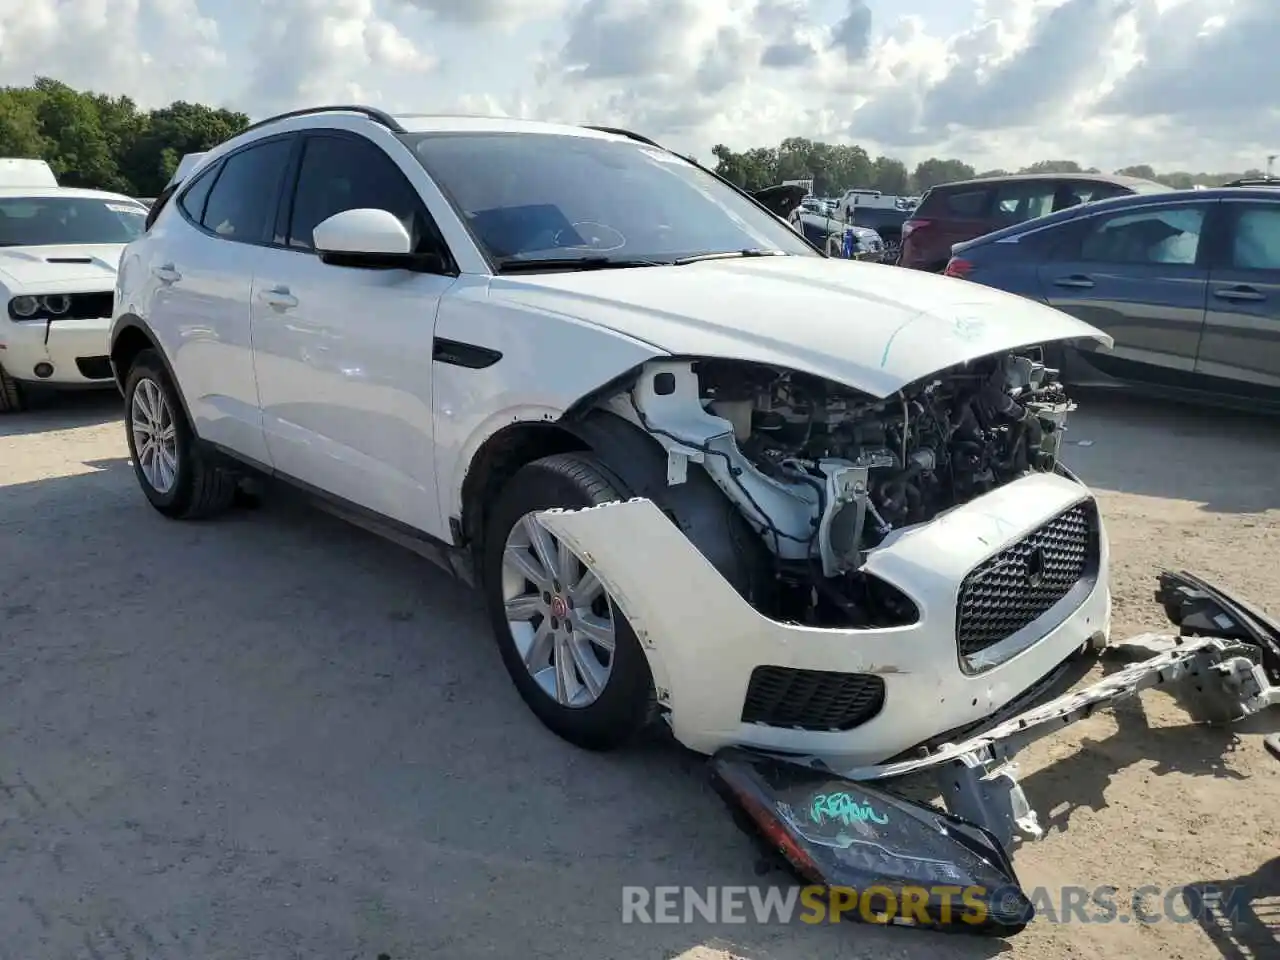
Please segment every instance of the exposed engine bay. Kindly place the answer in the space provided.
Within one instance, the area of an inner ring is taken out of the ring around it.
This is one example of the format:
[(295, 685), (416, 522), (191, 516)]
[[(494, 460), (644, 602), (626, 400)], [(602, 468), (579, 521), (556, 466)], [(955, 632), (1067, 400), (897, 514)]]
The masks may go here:
[(1034, 471), (1054, 472), (1067, 415), (1074, 407), (1053, 369), (1031, 356), (1005, 354), (941, 371), (887, 399), (878, 399), (815, 376), (734, 360), (667, 361), (648, 365), (632, 390), (611, 400), (610, 409), (648, 431), (668, 450), (668, 484), (684, 483), (690, 461), (702, 465), (763, 538), (784, 587), (771, 614), (808, 622), (886, 626), (915, 618), (914, 606), (889, 586), (859, 573), (867, 554), (899, 530), (930, 521), (943, 512)]

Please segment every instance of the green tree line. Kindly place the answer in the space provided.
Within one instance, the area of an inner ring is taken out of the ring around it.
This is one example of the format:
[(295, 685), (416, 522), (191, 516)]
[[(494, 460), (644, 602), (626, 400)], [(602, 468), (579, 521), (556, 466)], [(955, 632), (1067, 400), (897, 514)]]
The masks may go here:
[[(236, 134), (250, 123), (246, 114), (179, 100), (156, 110), (141, 111), (132, 99), (76, 90), (57, 80), (40, 76), (30, 87), (0, 87), (0, 157), (44, 158), (64, 185), (94, 187), (146, 198), (160, 193), (183, 154), (206, 150)], [(959, 159), (930, 158), (910, 169), (900, 160), (885, 155), (873, 157), (861, 146), (825, 143), (792, 136), (775, 147), (756, 147), (738, 153), (721, 144), (712, 148), (717, 172), (748, 189), (758, 189), (789, 179), (813, 179), (818, 195), (838, 195), (851, 188), (875, 189), (891, 195), (917, 195), (937, 184), (986, 174), (1099, 171), (1071, 161), (1046, 160), (1015, 171), (979, 170)], [(1218, 184), (1243, 176), (1260, 176), (1257, 170), (1234, 173), (1157, 173), (1145, 164), (1114, 172), (1158, 180), (1177, 188)]]
[[(901, 160), (883, 155), (873, 158), (862, 146), (830, 144), (797, 137), (785, 139), (777, 147), (756, 147), (737, 153), (721, 143), (713, 148), (717, 173), (752, 191), (787, 180), (814, 179), (814, 193), (820, 196), (837, 196), (852, 188), (879, 190), (888, 195), (918, 195), (936, 185), (957, 180), (1014, 173), (1100, 173), (1099, 169), (1067, 160), (1044, 160), (1016, 170), (997, 169), (980, 171), (960, 159), (931, 158), (918, 163), (912, 171)], [(1114, 171), (1115, 173), (1155, 180), (1183, 190), (1199, 184), (1217, 185), (1246, 176), (1262, 176), (1262, 170), (1223, 173), (1157, 172), (1147, 165), (1137, 165)]]
[(104, 189), (139, 197), (154, 197), (162, 190), (183, 154), (207, 150), (244, 129), (250, 123), (246, 114), (180, 101), (155, 110), (141, 111), (132, 99), (76, 90), (56, 80), (40, 76), (31, 87), (0, 87), (0, 157), (42, 158), (48, 162), (63, 185)]

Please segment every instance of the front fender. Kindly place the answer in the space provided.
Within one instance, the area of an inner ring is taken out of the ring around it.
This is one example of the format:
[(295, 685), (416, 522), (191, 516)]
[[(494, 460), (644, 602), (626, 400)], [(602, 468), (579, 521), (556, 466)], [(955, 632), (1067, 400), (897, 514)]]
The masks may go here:
[(500, 359), (485, 367), (466, 366), (437, 359), (432, 365), (436, 439), (436, 468), (443, 516), (460, 516), (463, 506), (463, 483), (477, 453), (494, 434), (516, 422), (556, 422), (585, 397), (664, 352), (649, 344), (575, 319), (521, 305), (490, 300), (486, 281), (464, 278), (440, 307), (435, 336), (500, 354)]

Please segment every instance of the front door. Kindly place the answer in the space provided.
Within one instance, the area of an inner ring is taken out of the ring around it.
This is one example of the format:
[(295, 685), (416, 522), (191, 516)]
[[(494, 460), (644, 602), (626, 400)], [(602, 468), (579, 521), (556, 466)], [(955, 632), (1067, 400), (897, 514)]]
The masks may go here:
[(307, 135), (300, 158), (294, 198), (280, 246), (264, 253), (254, 277), (252, 296), (254, 352), (266, 439), (275, 468), (285, 475), (434, 536), (445, 537), (439, 513), (433, 457), (432, 348), (435, 320), (441, 298), (454, 278), (400, 269), (366, 269), (323, 264), (313, 249), (312, 232), (322, 220), (348, 209), (371, 208), (388, 210), (402, 220), (421, 244), (439, 245), (433, 226), (413, 186), (381, 147), (360, 136), (336, 131)]
[(1221, 205), (1224, 212), (1223, 249), (1211, 269), (1206, 324), (1196, 367), (1197, 374), (1223, 379), (1222, 389), (1247, 395), (1261, 390), (1280, 390), (1280, 196), (1275, 200), (1227, 200)]
[(1127, 379), (1174, 382), (1194, 370), (1205, 319), (1208, 268), (1200, 238), (1215, 201), (1193, 201), (1123, 210), (1091, 217), (1072, 227), (1072, 236), (1039, 269), (1040, 286), (1048, 303), (1105, 331), (1115, 339), (1114, 351), (1090, 354), (1090, 362), (1104, 372)]

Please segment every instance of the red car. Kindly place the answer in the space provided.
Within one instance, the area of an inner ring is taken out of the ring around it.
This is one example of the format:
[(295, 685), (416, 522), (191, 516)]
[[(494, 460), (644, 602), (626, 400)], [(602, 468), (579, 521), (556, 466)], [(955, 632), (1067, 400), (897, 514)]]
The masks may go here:
[(1078, 204), (1129, 194), (1164, 192), (1171, 189), (1157, 182), (1131, 177), (1096, 174), (1029, 174), (966, 180), (936, 186), (927, 192), (910, 218), (904, 223), (898, 265), (934, 272), (942, 272), (951, 256), (952, 245)]

